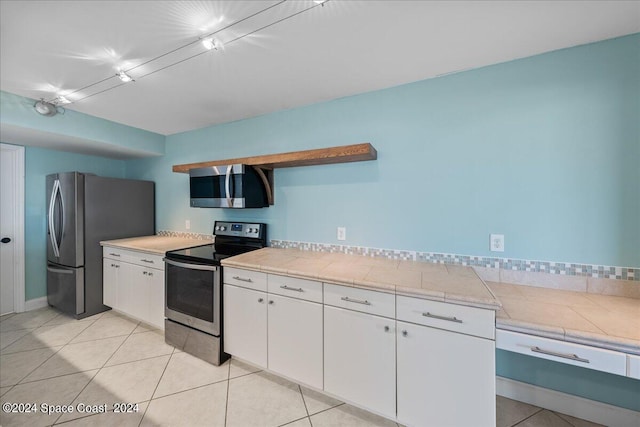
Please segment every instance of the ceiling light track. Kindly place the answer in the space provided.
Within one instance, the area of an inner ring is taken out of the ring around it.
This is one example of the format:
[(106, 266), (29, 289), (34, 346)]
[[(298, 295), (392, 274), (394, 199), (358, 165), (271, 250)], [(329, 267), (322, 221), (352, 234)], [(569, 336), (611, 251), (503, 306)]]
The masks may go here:
[[(127, 84), (119, 74), (123, 73), (133, 80), (127, 73), (138, 68), (185, 48), (191, 46), (196, 43), (203, 42), (203, 37), (195, 40), (156, 57), (130, 68), (122, 70), (116, 75), (124, 82), (72, 101), (69, 103), (75, 103)], [(224, 43), (225, 46), (276, 25), (317, 7), (322, 7), (331, 0), (326, 0), (322, 2), (314, 1), (312, 6), (306, 8), (277, 20), (271, 23), (249, 32)], [(210, 38), (214, 35), (282, 4), (288, 0), (281, 0), (279, 2), (215, 31), (204, 36), (206, 38)], [(147, 77), (151, 75), (210, 52), (216, 48), (203, 51), (155, 70), (143, 75), (137, 76), (137, 80)], [(67, 96), (69, 95), (104, 82), (112, 78), (112, 76), (72, 92), (68, 92)]]

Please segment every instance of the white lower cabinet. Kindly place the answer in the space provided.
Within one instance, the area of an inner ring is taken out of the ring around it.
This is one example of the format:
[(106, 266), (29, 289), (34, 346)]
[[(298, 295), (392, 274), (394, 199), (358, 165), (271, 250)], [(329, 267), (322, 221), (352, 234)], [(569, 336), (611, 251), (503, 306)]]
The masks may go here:
[(113, 308), (117, 303), (117, 290), (119, 279), (120, 262), (112, 259), (103, 258), (103, 304)]
[(223, 291), (225, 352), (295, 381), (324, 391), (340, 399), (409, 426), (495, 426), (495, 366), (494, 311), (394, 295), (389, 293), (331, 284), (240, 269), (226, 268)]
[(237, 286), (225, 284), (223, 288), (224, 326), (224, 351), (232, 355), (267, 369), (267, 296), (266, 292), (243, 288)]
[(323, 347), (322, 343), (323, 323), (322, 304), (277, 295), (269, 294), (268, 299), (268, 368), (273, 371), (305, 384), (319, 389), (323, 389)]
[[(268, 293), (262, 290), (266, 290), (266, 277), (262, 278), (254, 272), (250, 274), (236, 270), (240, 279), (251, 276), (251, 282), (242, 282), (242, 287), (226, 283), (223, 288), (224, 326), (224, 351), (234, 356), (302, 383), (319, 389), (323, 388), (322, 304), (302, 299)], [(296, 290), (294, 295), (303, 294), (309, 285), (301, 287), (289, 280), (289, 285)], [(273, 282), (279, 281), (280, 276), (274, 277), (269, 274), (269, 280)]]
[(146, 255), (142, 253), (131, 251), (109, 249), (105, 248), (103, 260), (103, 304), (158, 328), (164, 329), (164, 316), (165, 300), (163, 263), (154, 256)]
[(404, 322), (397, 321), (397, 418), (400, 423), (410, 426), (495, 426), (495, 343), (491, 340)]
[(396, 373), (395, 320), (336, 307), (324, 306), (324, 390), (339, 397), (392, 419), (396, 417)]

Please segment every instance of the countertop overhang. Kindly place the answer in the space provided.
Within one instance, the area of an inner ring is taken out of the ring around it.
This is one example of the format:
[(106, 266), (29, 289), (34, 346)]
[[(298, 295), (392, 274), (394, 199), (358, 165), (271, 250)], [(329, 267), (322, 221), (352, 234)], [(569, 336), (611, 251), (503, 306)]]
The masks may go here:
[(264, 248), (222, 260), (222, 265), (272, 273), (391, 293), (494, 310), (500, 309), (501, 304), (486, 284), (482, 281), (471, 267), (437, 264), (413, 261), (395, 260), (338, 253), (311, 252), (293, 249)]
[(168, 251), (181, 249), (209, 244), (213, 243), (213, 240), (166, 236), (153, 235), (104, 241), (99, 242), (101, 246), (105, 246), (155, 254), (163, 255)]

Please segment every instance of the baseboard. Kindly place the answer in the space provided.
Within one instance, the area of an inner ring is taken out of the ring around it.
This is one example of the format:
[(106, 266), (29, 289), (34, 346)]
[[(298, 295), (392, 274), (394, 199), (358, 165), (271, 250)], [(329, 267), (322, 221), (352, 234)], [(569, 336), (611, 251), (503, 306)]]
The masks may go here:
[(496, 391), (498, 395), (547, 409), (608, 426), (629, 426), (635, 427), (640, 425), (640, 412), (635, 411), (580, 397), (498, 376), (496, 380)]
[(25, 301), (25, 306), (24, 304), (25, 311), (29, 311), (34, 310), (48, 306), (48, 302), (46, 296), (38, 298), (37, 298)]

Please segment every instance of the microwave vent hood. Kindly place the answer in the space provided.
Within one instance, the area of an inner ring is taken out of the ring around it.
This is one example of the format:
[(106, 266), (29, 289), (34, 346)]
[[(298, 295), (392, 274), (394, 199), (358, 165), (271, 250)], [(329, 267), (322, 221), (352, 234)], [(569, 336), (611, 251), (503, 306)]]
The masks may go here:
[(267, 207), (272, 204), (270, 180), (262, 169), (244, 164), (230, 164), (199, 168), (189, 169), (190, 185), (190, 206), (204, 208), (260, 208)]

